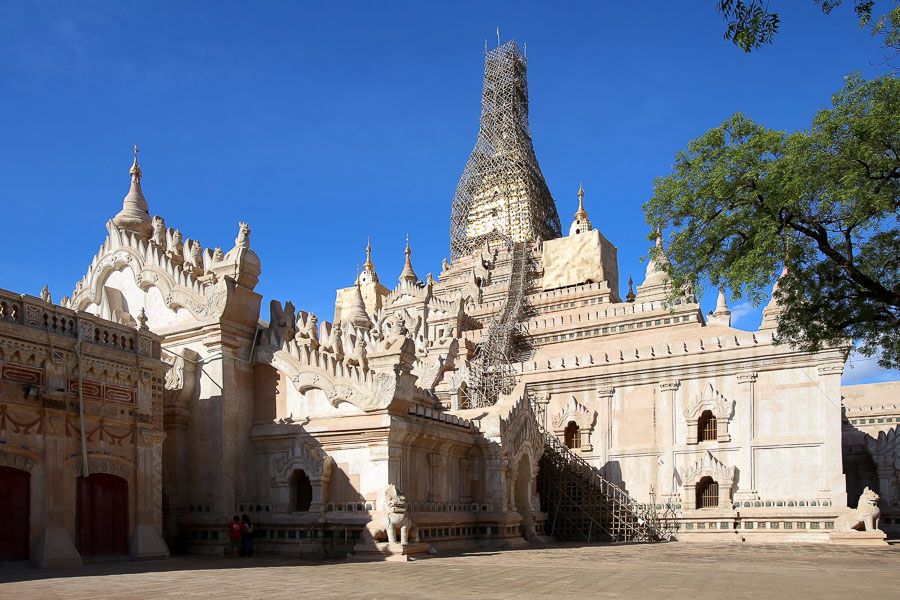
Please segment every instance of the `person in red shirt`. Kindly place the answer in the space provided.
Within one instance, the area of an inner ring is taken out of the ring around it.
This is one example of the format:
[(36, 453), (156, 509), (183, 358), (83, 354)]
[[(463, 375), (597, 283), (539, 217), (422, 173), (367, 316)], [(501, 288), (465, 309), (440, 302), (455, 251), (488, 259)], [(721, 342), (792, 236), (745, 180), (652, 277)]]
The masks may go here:
[(241, 549), (242, 541), (242, 533), (244, 528), (239, 516), (235, 515), (232, 521), (228, 524), (229, 536), (229, 543), (228, 548), (230, 553), (233, 557), (237, 557)]

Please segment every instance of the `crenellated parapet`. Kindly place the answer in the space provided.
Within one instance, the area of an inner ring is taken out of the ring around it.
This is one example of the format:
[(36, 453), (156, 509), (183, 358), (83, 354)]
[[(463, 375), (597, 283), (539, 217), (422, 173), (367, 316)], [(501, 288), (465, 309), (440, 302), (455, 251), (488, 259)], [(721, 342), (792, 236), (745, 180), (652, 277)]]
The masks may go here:
[(270, 307), (270, 324), (260, 334), (254, 357), (254, 362), (271, 365), (283, 373), (298, 392), (303, 393), (313, 388), (322, 390), (333, 407), (346, 401), (364, 411), (389, 408), (395, 400), (402, 399), (407, 403), (423, 394), (415, 386), (415, 376), (411, 373), (415, 360), (415, 346), (405, 325), (401, 323), (383, 333), (381, 329), (368, 330), (324, 321), (319, 323), (315, 314), (303, 311), (295, 312), (292, 302), (281, 303), (273, 301)]

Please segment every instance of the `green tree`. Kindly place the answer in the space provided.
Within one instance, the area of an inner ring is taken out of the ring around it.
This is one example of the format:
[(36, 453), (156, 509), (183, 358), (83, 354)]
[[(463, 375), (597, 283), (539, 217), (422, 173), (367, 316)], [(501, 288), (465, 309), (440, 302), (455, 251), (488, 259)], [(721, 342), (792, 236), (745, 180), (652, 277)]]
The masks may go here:
[[(746, 53), (771, 43), (778, 31), (781, 21), (778, 13), (771, 10), (769, 0), (717, 0), (717, 9), (726, 21), (725, 38), (731, 41)], [(882, 37), (882, 43), (889, 52), (885, 61), (889, 62), (900, 53), (900, 2), (893, 0), (878, 3), (874, 0), (853, 0), (853, 8), (860, 26), (869, 28), (872, 34)], [(843, 4), (843, 0), (813, 0), (825, 14), (829, 14), (836, 8)], [(892, 5), (886, 12), (879, 14), (875, 10), (888, 4)]]
[(656, 180), (653, 197), (643, 206), (648, 223), (665, 227), (670, 234), (664, 249), (674, 291), (706, 284), (728, 287), (735, 298), (747, 297), (758, 306), (784, 263), (789, 268), (774, 294), (784, 308), (778, 323), (778, 338), (810, 351), (854, 340), (863, 355), (881, 354), (879, 364), (885, 367), (900, 367), (900, 232), (900, 82), (890, 77), (867, 81), (852, 75), (842, 90), (833, 96), (833, 107), (817, 113), (809, 130), (788, 133), (769, 129), (738, 114), (693, 141), (676, 156), (672, 174)]

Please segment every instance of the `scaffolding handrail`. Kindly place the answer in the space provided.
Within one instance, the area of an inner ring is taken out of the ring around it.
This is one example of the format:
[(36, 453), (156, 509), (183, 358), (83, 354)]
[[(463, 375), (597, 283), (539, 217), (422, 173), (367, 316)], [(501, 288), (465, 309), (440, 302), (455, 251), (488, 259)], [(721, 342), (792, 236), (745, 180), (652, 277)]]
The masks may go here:
[[(619, 520), (624, 518), (625, 522), (613, 523), (613, 530), (624, 529), (624, 539), (620, 539), (616, 532), (609, 532), (614, 541), (657, 541), (668, 540), (671, 535), (671, 527), (660, 519), (653, 502), (646, 504), (638, 503), (622, 488), (604, 477), (595, 467), (573, 452), (559, 440), (557, 436), (548, 431), (546, 426), (547, 418), (545, 407), (537, 401), (526, 384), (525, 393), (531, 405), (544, 440), (546, 448), (561, 456), (571, 469), (589, 482), (592, 488), (600, 493), (620, 511)], [(612, 510), (613, 518), (616, 519), (616, 510)]]

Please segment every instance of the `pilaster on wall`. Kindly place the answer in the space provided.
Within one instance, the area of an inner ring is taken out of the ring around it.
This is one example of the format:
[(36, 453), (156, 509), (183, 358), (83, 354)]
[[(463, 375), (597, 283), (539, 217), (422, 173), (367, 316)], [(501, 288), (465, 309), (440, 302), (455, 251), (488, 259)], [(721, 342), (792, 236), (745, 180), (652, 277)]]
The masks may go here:
[(598, 445), (600, 464), (605, 465), (609, 458), (612, 445), (612, 403), (615, 392), (615, 387), (601, 387), (596, 390), (596, 394), (598, 402), (598, 425), (600, 433), (600, 439)]
[[(252, 464), (243, 465), (240, 458), (252, 456), (252, 447), (248, 438), (243, 434), (252, 424), (253, 415), (252, 402), (248, 401), (245, 391), (250, 384), (251, 371), (240, 355), (245, 346), (248, 350), (252, 340), (224, 333), (218, 326), (204, 341), (205, 351), (203, 358), (203, 376), (200, 383), (201, 388), (199, 400), (200, 406), (206, 406), (208, 411), (204, 416), (206, 437), (194, 443), (211, 444), (207, 455), (214, 458), (205, 468), (212, 476), (212, 500), (214, 512), (227, 515), (232, 513), (240, 490), (239, 483), (248, 489), (255, 489), (252, 480), (255, 476), (251, 468)], [(244, 374), (248, 380), (242, 381)]]
[(842, 453), (841, 410), (841, 378), (844, 368), (842, 355), (840, 362), (833, 362), (821, 365), (817, 368), (818, 380), (817, 386), (820, 396), (820, 418), (822, 441), (822, 451), (819, 492), (821, 496), (830, 498), (834, 506), (844, 508), (847, 504), (846, 479), (843, 473)]
[(669, 501), (678, 499), (679, 493), (676, 484), (675, 459), (676, 403), (676, 394), (681, 384), (679, 379), (659, 383), (660, 394), (659, 417), (659, 433), (661, 440), (663, 464), (657, 466), (658, 472), (659, 489), (662, 499)]
[(753, 500), (758, 499), (753, 462), (753, 443), (756, 436), (755, 427), (755, 405), (756, 383), (758, 376), (756, 372), (749, 372), (736, 375), (740, 390), (738, 413), (738, 438), (740, 442), (740, 448), (738, 460), (738, 479), (735, 500)]
[(66, 460), (66, 439), (57, 431), (50, 430), (45, 432), (43, 464), (41, 469), (36, 469), (44, 477), (43, 486), (44, 491), (43, 506), (43, 529), (40, 533), (32, 558), (32, 563), (43, 568), (50, 568), (80, 566), (82, 562), (81, 557), (73, 542), (75, 530), (74, 515), (69, 523), (66, 507), (75, 505), (75, 486), (70, 478), (55, 476), (67, 471)]

